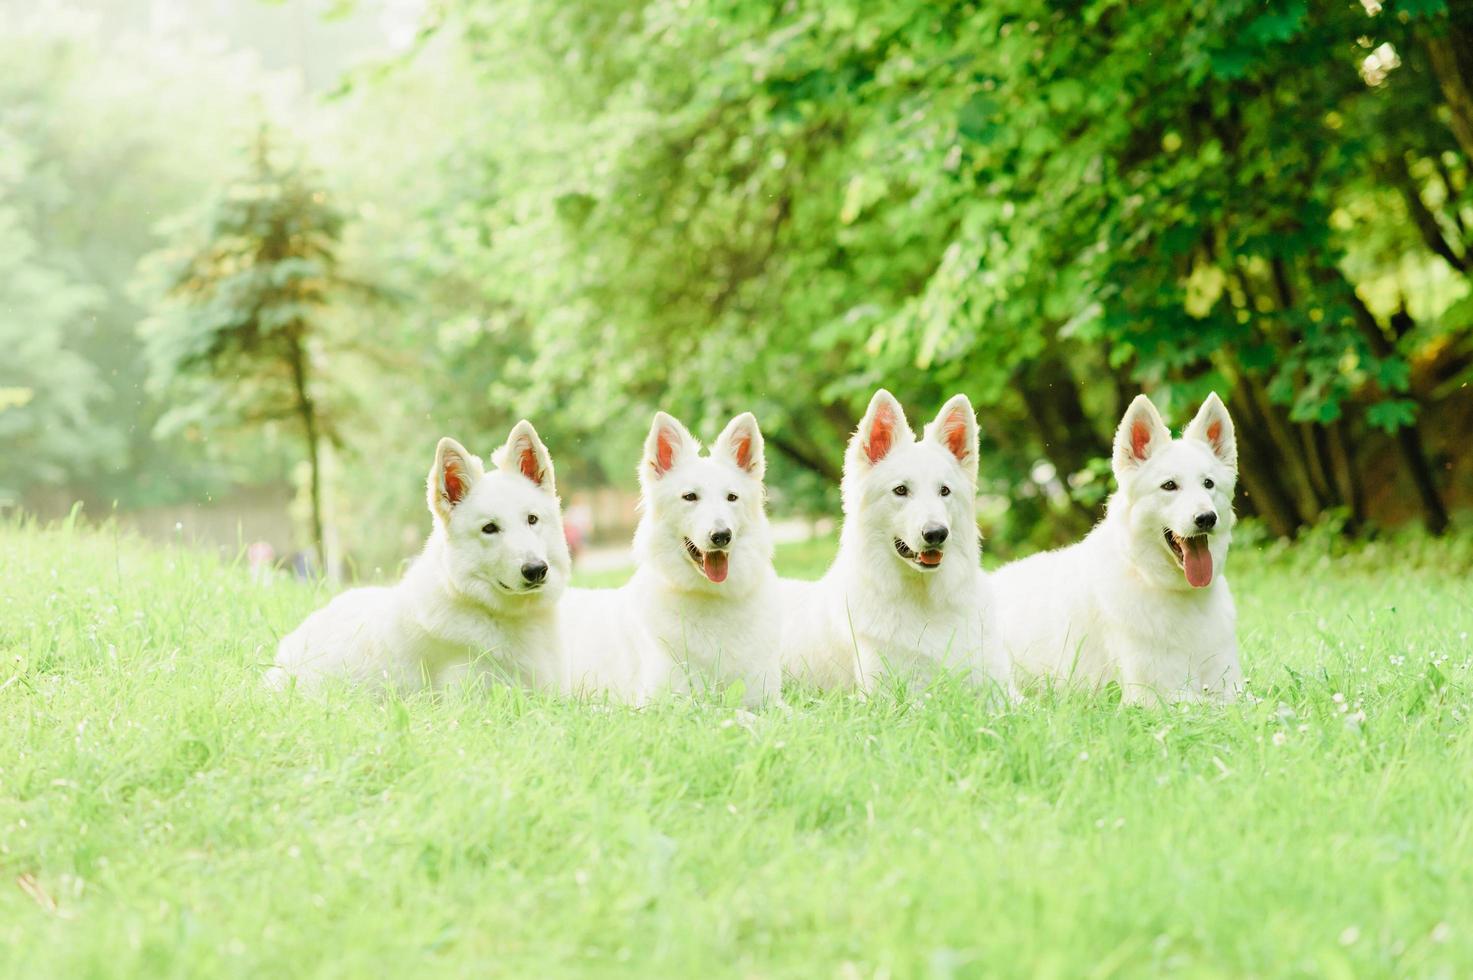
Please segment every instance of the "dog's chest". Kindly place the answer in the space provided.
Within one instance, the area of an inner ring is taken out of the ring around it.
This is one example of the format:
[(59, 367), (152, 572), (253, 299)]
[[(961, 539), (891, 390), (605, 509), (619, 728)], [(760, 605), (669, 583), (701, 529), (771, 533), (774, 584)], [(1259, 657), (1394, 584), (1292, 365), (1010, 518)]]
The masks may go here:
[(677, 662), (689, 662), (711, 667), (723, 664), (745, 663), (774, 653), (778, 639), (777, 617), (756, 598), (737, 600), (710, 600), (706, 598), (656, 597), (645, 608), (646, 621), (656, 645)]
[(1235, 617), (1231, 596), (1223, 582), (1208, 593), (1120, 589), (1107, 596), (1103, 611), (1112, 629), (1123, 638), (1122, 652), (1143, 660), (1196, 660), (1214, 656), (1235, 645)]
[(962, 602), (929, 600), (919, 602), (913, 597), (880, 593), (852, 595), (846, 609), (857, 635), (883, 656), (894, 659), (927, 662), (953, 661), (970, 658), (980, 646), (982, 634), (981, 620), (975, 609)]

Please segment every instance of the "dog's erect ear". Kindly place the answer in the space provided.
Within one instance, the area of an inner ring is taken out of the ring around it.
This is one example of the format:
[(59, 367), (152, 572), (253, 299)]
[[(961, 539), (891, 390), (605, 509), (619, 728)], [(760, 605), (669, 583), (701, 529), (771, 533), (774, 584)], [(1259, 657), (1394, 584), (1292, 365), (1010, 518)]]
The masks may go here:
[(857, 450), (858, 458), (869, 465), (879, 464), (900, 442), (913, 441), (913, 436), (899, 402), (884, 388), (876, 391), (850, 444), (852, 450)]
[(454, 439), (446, 437), (438, 442), (434, 463), (429, 474), (427, 490), (428, 502), (431, 512), (443, 522), (448, 523), (454, 507), (461, 503), (470, 492), (475, 482), (483, 473), (480, 461)]
[(1217, 393), (1210, 393), (1184, 432), (1184, 438), (1201, 440), (1206, 442), (1216, 457), (1226, 465), (1236, 470), (1237, 460), (1235, 430), (1227, 410)]
[(926, 428), (924, 437), (939, 444), (955, 457), (965, 471), (975, 478), (978, 466), (978, 430), (975, 412), (967, 396), (963, 394), (957, 394), (947, 401), (935, 418)]
[(1171, 435), (1154, 405), (1144, 394), (1136, 396), (1128, 408), (1116, 433), (1113, 454), (1113, 467), (1117, 478), (1138, 468), (1149, 459), (1152, 454), (1170, 443)]
[(679, 463), (688, 454), (698, 452), (697, 443), (683, 424), (663, 411), (658, 411), (655, 416), (645, 443), (644, 455), (641, 466), (641, 476), (647, 475), (655, 479), (661, 478)]
[(513, 427), (506, 443), (496, 454), (496, 465), (505, 472), (519, 473), (549, 493), (556, 493), (553, 467), (549, 453), (531, 423), (523, 419)]
[(764, 442), (757, 421), (751, 412), (746, 412), (733, 418), (724, 429), (713, 446), (713, 455), (722, 455), (730, 459), (739, 467), (758, 480), (762, 480), (765, 472)]

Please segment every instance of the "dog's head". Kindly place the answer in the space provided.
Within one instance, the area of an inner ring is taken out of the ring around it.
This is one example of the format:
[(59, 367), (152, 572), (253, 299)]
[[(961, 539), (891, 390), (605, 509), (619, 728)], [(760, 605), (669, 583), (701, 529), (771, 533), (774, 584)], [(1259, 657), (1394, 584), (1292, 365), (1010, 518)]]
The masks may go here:
[(944, 563), (977, 566), (979, 547), (975, 515), (975, 498), (978, 467), (978, 434), (975, 413), (965, 394), (949, 399), (918, 441), (908, 425), (901, 404), (884, 388), (875, 393), (846, 453), (843, 488), (846, 533), (861, 535), (868, 551), (882, 551), (918, 575), (930, 575), (941, 569)]
[(571, 562), (563, 532), (551, 458), (532, 425), (523, 419), (512, 430), (505, 445), (495, 452), (490, 471), (453, 438), (440, 440), (428, 481), (428, 505), (440, 532), (444, 534), (446, 569), (455, 588), (485, 605), (513, 611), (520, 604), (554, 603), (567, 583)]
[(675, 587), (714, 593), (745, 592), (771, 571), (772, 546), (765, 509), (763, 479), (765, 463), (763, 439), (753, 414), (743, 413), (730, 421), (705, 457), (699, 444), (678, 420), (660, 411), (653, 420), (639, 468), (643, 514), (636, 536), (636, 551), (641, 561), (650, 563)]
[(1130, 533), (1132, 560), (1155, 581), (1198, 588), (1209, 586), (1225, 561), (1234, 520), (1232, 502), (1238, 470), (1234, 427), (1223, 403), (1214, 392), (1208, 397), (1181, 437), (1174, 440), (1151, 401), (1144, 395), (1137, 396), (1127, 410), (1116, 435), (1113, 452), (1113, 470), (1120, 488), (1110, 505), (1122, 509)]

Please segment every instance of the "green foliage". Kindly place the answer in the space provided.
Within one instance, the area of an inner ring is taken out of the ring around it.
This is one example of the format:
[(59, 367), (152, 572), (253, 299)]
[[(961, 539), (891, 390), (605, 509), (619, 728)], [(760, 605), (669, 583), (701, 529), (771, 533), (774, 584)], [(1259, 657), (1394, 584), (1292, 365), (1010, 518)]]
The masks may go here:
[(322, 558), (324, 530), (321, 506), (320, 439), (331, 435), (331, 417), (323, 411), (316, 390), (316, 358), (330, 302), (352, 283), (339, 272), (337, 250), (345, 219), (300, 167), (280, 165), (273, 157), (270, 131), (263, 125), (252, 147), (248, 173), (225, 187), (207, 209), (198, 233), (183, 232), (181, 244), (156, 255), (161, 299), (159, 312), (142, 326), (154, 386), (173, 395), (178, 405), (159, 421), (164, 434), (181, 425), (238, 424), (249, 426), (289, 420), (299, 422), (309, 467), (313, 541)]
[[(91, 386), (100, 446), (124, 445), (116, 495), (133, 502), (199, 492), (158, 478), (228, 461), (236, 477), (278, 473), (295, 420), (290, 380), (270, 348), (308, 321), (309, 390), (345, 467), (395, 474), (334, 495), (350, 549), (378, 561), (417, 537), (419, 473), (438, 434), (489, 445), (518, 417), (533, 418), (553, 448), (566, 489), (628, 485), (649, 413), (665, 407), (708, 434), (741, 409), (757, 412), (773, 450), (773, 507), (788, 512), (833, 512), (842, 446), (874, 386), (891, 387), (919, 420), (958, 389), (979, 405), (984, 443), (983, 496), (992, 539), (1019, 550), (1073, 536), (1094, 519), (1109, 483), (1101, 462), (1127, 400), (1143, 388), (1179, 423), (1209, 389), (1226, 397), (1242, 442), (1244, 509), (1282, 535), (1340, 513), (1351, 531), (1419, 516), (1435, 531), (1473, 494), (1473, 471), (1457, 459), (1473, 379), (1472, 202), (1473, 18), (1443, 4), (1228, 0), (1218, 3), (796, 3), (774, 7), (695, 0), (447, 1), (432, 5), (408, 54), (354, 71), (327, 98), (272, 112), (326, 169), (287, 193), (286, 174), (235, 179), (227, 122), (264, 115), (240, 108), (247, 91), (270, 89), (263, 77), (51, 33), (7, 37), (6, 125), (35, 161), (15, 199), (39, 266), (95, 293), (83, 336), (58, 345), (83, 355), (103, 384)], [(187, 272), (157, 268), (153, 289), (121, 290), (136, 257), (158, 246), (157, 217), (184, 213), (217, 223), (216, 282), (180, 310), (158, 301)], [(259, 271), (249, 245), (270, 221), (308, 225), (302, 251)], [(222, 420), (259, 422), (266, 438), (219, 443)], [(127, 99), (113, 64), (126, 65), (158, 99)], [(313, 190), (362, 205), (329, 220), (316, 207)], [(138, 164), (122, 181), (89, 179), (119, 154)], [(337, 260), (376, 289), (330, 286)], [(342, 2), (332, 15), (351, 29), (371, 13)], [(249, 195), (277, 195), (274, 215)], [(86, 482), (80, 468), (47, 479)], [(148, 368), (160, 388), (138, 395)], [(147, 353), (133, 327), (149, 320)]]
[[(0, 351), (5, 351), (0, 373), (0, 458), (0, 500), (15, 500), (24, 488), (61, 482), (74, 473), (105, 466), (120, 449), (115, 433), (102, 423), (98, 410), (102, 394), (97, 369), (68, 342), (82, 332), (99, 299), (95, 292), (46, 264), (11, 200), (10, 175), (0, 172)], [(13, 167), (24, 164), (24, 156), (0, 127), (0, 158)]]
[(194, 227), (180, 228), (179, 243), (150, 258), (162, 298), (158, 313), (143, 328), (153, 384), (164, 390), (183, 383), (191, 395), (160, 421), (163, 432), (177, 429), (183, 422), (218, 421), (257, 423), (298, 417), (296, 369), (336, 288), (341, 288), (335, 249), (342, 232), (343, 217), (298, 167), (280, 167), (273, 159), (269, 132), (263, 127), (251, 152), (248, 173), (224, 187)]
[[(754, 408), (785, 458), (831, 486), (843, 440), (873, 386), (884, 383), (921, 410), (960, 388), (982, 407), (987, 481), (1019, 502), (1018, 531), (1043, 517), (1020, 491), (1039, 459), (1050, 460), (1069, 486), (1084, 485), (1127, 398), (1143, 385), (1178, 419), (1211, 388), (1221, 389), (1238, 416), (1251, 472), (1248, 505), (1285, 532), (1338, 505), (1363, 518), (1364, 462), (1336, 463), (1353, 439), (1398, 454), (1435, 527), (1443, 523), (1431, 459), (1419, 436), (1377, 445), (1375, 433), (1419, 426), (1420, 408), (1448, 397), (1434, 377), (1467, 368), (1467, 329), (1435, 368), (1418, 377), (1412, 365), (1447, 338), (1444, 310), (1464, 293), (1461, 196), (1467, 166), (1420, 32), (1461, 30), (1432, 8), (1370, 15), (1360, 3), (1082, 4), (1066, 9), (1025, 0), (969, 7), (913, 3), (793, 5), (775, 11), (716, 3), (561, 4), (559, 10), (466, 1), (439, 10), (439, 39), (468, 59), (492, 108), (458, 137), (454, 159), (486, 161), (458, 200), (479, 199), (483, 235), (461, 254), (491, 282), (515, 283), (495, 299), (527, 345), (488, 393), (553, 417), (557, 426), (605, 447), (608, 421), (666, 406), (708, 427), (738, 408)], [(1447, 277), (1444, 251), (1457, 263), (1447, 298), (1410, 316), (1424, 282)], [(459, 209), (427, 215), (447, 236), (477, 220)], [(780, 489), (810, 500), (790, 468), (774, 472)], [(1069, 508), (1081, 520), (1094, 511), (1092, 488)]]
[[(146, 367), (136, 329), (148, 303), (131, 289), (139, 259), (162, 243), (156, 230), (162, 219), (198, 203), (225, 164), (237, 118), (248, 117), (251, 93), (261, 77), (242, 56), (184, 38), (160, 45), (132, 30), (108, 37), (89, 17), (13, 4), (0, 20), (0, 199), (7, 221), (5, 257), (43, 270), (50, 283), (27, 286), (26, 318), (6, 319), (6, 351), (26, 347), (26, 364), (45, 366), (31, 406), (66, 403), (68, 421), (48, 422), (50, 445), (37, 447), (31, 439), (9, 443), (25, 449), (2, 453), (3, 484), (29, 504), (62, 508), (76, 498), (103, 512), (116, 500), (124, 507), (200, 499), (244, 475), (255, 478), (278, 467), (263, 467), (261, 453), (210, 460), (199, 442), (154, 439), (154, 424), (167, 408), (145, 392)], [(82, 314), (59, 318), (34, 309), (43, 296), (56, 309), (86, 306)], [(21, 414), (13, 411), (0, 427), (21, 425)]]

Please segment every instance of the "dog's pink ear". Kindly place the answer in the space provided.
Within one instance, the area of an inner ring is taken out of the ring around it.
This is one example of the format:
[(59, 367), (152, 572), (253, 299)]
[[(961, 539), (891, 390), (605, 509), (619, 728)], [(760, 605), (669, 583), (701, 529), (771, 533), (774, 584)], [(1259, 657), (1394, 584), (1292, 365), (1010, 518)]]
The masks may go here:
[(978, 431), (975, 412), (967, 396), (963, 394), (958, 394), (949, 399), (926, 430), (925, 436), (938, 443), (955, 457), (965, 470), (975, 475), (978, 463)]
[(1225, 405), (1214, 391), (1210, 394), (1184, 432), (1184, 438), (1199, 439), (1205, 442), (1219, 460), (1233, 469), (1237, 468), (1237, 457), (1234, 427)]
[(1144, 394), (1136, 396), (1125, 413), (1115, 438), (1113, 457), (1113, 467), (1118, 477), (1136, 469), (1149, 459), (1151, 455), (1171, 441), (1171, 436), (1154, 405)]
[(547, 450), (531, 423), (524, 419), (520, 421), (513, 427), (506, 443), (496, 457), (498, 467), (505, 471), (519, 473), (550, 493), (556, 493), (553, 465)]
[(681, 422), (661, 411), (656, 413), (646, 440), (644, 455), (641, 467), (642, 473), (657, 479), (662, 477), (677, 465), (686, 454), (699, 451), (696, 442)]
[(435, 460), (429, 475), (427, 490), (429, 507), (432, 513), (444, 522), (448, 522), (454, 507), (461, 503), (470, 492), (482, 472), (479, 461), (454, 439), (447, 437), (441, 439), (437, 446)]
[(727, 425), (713, 446), (713, 454), (727, 456), (739, 467), (760, 481), (765, 473), (764, 441), (757, 422), (752, 413), (746, 412), (733, 418)]
[(879, 464), (901, 441), (913, 440), (902, 406), (888, 391), (882, 388), (874, 394), (850, 446), (857, 448), (864, 461), (871, 465)]

